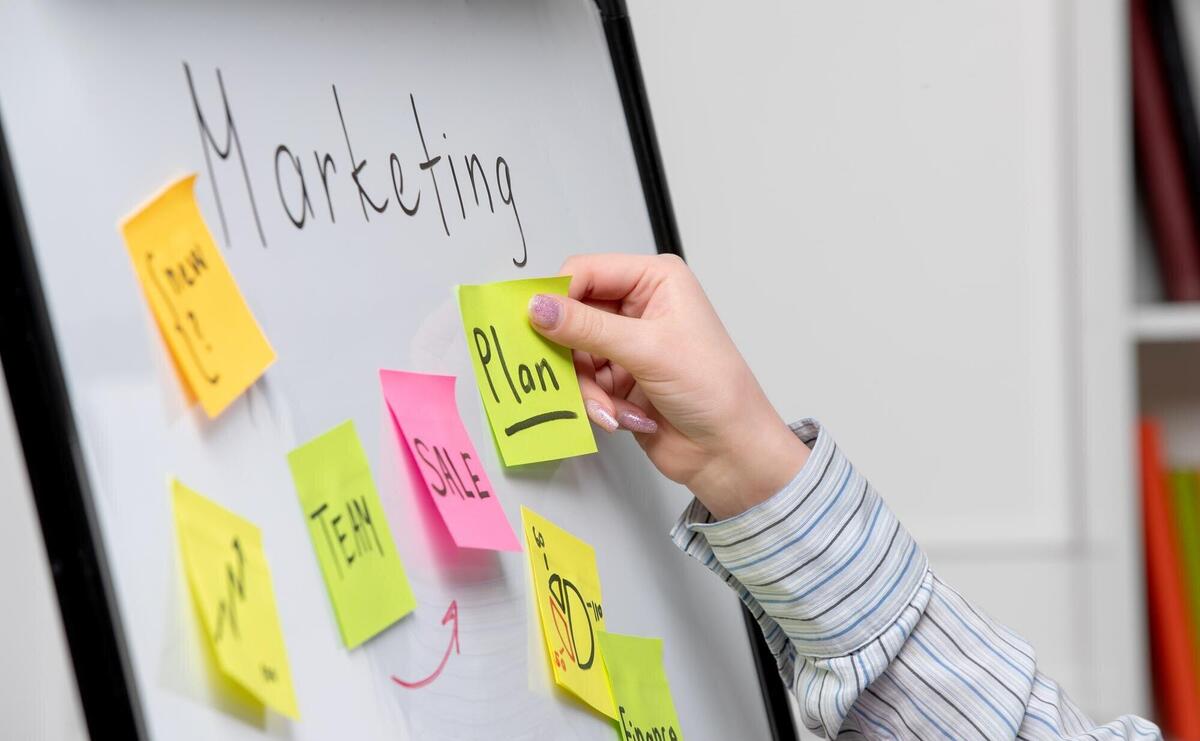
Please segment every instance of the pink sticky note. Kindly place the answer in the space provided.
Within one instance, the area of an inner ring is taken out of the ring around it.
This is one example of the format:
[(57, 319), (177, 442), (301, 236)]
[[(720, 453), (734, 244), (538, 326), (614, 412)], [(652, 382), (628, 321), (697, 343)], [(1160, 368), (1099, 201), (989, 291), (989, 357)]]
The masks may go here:
[(520, 544), (504, 512), (460, 417), (455, 398), (455, 377), (387, 370), (380, 370), (380, 376), (384, 397), (399, 427), (445, 525), (458, 547), (510, 551), (520, 551)]

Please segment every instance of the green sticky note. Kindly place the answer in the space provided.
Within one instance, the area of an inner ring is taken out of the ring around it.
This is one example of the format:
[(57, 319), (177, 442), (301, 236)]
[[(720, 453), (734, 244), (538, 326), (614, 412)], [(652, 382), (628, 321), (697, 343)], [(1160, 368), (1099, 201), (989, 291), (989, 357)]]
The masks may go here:
[(342, 638), (347, 648), (353, 648), (380, 632), (415, 608), (415, 600), (391, 535), (363, 448), (352, 421), (347, 421), (289, 453), (288, 459), (303, 512), (338, 622)]
[(597, 637), (617, 712), (616, 728), (618, 739), (660, 739), (672, 741), (683, 738), (662, 662), (663, 644), (661, 639), (644, 638), (598, 631)]
[(596, 444), (584, 409), (570, 350), (545, 339), (530, 326), (527, 309), (530, 298), (537, 293), (566, 295), (571, 278), (567, 276), (458, 287), (458, 295), (469, 353), (490, 426), (504, 466), (515, 466), (596, 452)]
[[(1200, 482), (1195, 471), (1173, 471), (1170, 476), (1174, 502), (1179, 550), (1189, 607), (1188, 616), (1193, 635), (1200, 636)], [(1196, 666), (1200, 671), (1200, 641), (1192, 641)]]

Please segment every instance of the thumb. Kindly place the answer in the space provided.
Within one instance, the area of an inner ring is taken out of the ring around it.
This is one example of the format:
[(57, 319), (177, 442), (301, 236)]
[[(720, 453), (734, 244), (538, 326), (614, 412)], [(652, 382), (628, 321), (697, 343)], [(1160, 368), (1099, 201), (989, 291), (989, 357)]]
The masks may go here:
[(643, 321), (598, 309), (571, 298), (549, 294), (537, 294), (531, 298), (528, 309), (531, 324), (540, 334), (559, 344), (617, 362), (636, 376), (650, 359), (648, 333)]

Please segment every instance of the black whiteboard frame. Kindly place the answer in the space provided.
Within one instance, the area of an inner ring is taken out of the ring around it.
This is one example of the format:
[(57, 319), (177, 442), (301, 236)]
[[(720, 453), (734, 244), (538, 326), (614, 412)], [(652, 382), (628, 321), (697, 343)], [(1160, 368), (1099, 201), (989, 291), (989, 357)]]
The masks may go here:
[[(630, 20), (625, 0), (595, 0), (600, 12), (641, 180), (648, 213), (658, 252), (674, 254), (685, 259), (672, 205)], [(798, 739), (785, 686), (778, 671), (776, 662), (756, 621), (743, 605), (742, 611), (772, 737), (776, 741), (794, 741)]]
[[(0, 124), (0, 357), (31, 488), (88, 731), (92, 738), (146, 739), (141, 703), (130, 663), (105, 552), (100, 545), (99, 529), (71, 404), (3, 128)], [(658, 252), (684, 257), (625, 0), (595, 0), (602, 22)], [(797, 739), (785, 690), (771, 654), (754, 619), (743, 612), (771, 732), (776, 741)]]

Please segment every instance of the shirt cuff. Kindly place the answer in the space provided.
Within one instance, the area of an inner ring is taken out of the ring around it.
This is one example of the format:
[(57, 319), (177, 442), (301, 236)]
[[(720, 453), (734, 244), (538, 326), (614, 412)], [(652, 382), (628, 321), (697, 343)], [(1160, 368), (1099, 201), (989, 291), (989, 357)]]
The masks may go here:
[(928, 568), (927, 558), (865, 478), (860, 476), (817, 420), (806, 419), (790, 426), (793, 432), (813, 450), (808, 460), (793, 480), (771, 498), (734, 517), (717, 522), (697, 499), (685, 510), (671, 532), (675, 544), (719, 575), (735, 590), (757, 618), (786, 680), (791, 679), (795, 653), (811, 658), (831, 658), (850, 654), (874, 640), (893, 624), (918, 591)]

